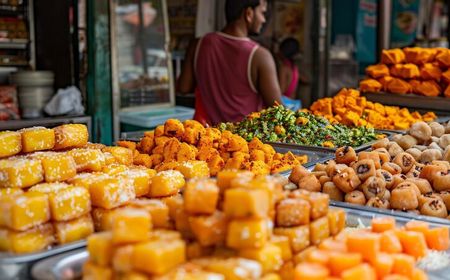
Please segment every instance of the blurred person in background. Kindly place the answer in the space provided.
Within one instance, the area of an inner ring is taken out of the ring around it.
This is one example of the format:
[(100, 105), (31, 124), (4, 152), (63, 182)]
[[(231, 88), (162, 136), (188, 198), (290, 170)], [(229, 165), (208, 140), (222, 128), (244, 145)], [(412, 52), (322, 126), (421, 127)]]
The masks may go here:
[(248, 37), (252, 35), (258, 35), (266, 20), (265, 14), (267, 10), (267, 0), (226, 0), (225, 9), (227, 24), (222, 31), (210, 33), (192, 43), (187, 52), (185, 61), (181, 75), (178, 81), (178, 90), (182, 93), (196, 92), (196, 112), (195, 119), (205, 124), (217, 124), (221, 122), (234, 122), (241, 121), (246, 115), (277, 103), (282, 103), (280, 86), (278, 82), (275, 62), (270, 52)]

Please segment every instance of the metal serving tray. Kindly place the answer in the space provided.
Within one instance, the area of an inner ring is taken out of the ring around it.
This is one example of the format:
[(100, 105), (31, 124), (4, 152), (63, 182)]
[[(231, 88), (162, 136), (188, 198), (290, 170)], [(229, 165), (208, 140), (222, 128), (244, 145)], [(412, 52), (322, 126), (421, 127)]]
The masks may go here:
[(406, 95), (380, 92), (381, 93), (363, 93), (362, 95), (366, 97), (368, 101), (377, 102), (387, 105), (399, 106), (418, 109), (426, 109), (443, 112), (450, 113), (450, 98), (440, 97), (426, 97), (418, 95), (412, 94), (404, 94)]
[[(40, 280), (72, 280), (81, 279), (82, 273), (82, 267), (88, 258), (88, 252), (84, 249), (81, 249), (50, 257), (40, 261), (33, 265), (31, 272), (33, 279)], [(346, 212), (347, 218), (347, 227), (358, 227), (362, 225), (366, 226), (370, 226), (372, 218), (382, 216), (389, 216), (391, 215), (380, 214), (364, 209), (354, 209), (332, 205), (331, 208), (342, 208)], [(450, 267), (445, 269), (433, 271), (427, 271), (430, 280), (445, 279), (450, 271)], [(412, 219), (401, 217), (395, 217), (396, 221), (398, 225), (403, 225)], [(430, 227), (442, 226), (441, 224), (437, 224), (430, 221)]]
[(86, 246), (86, 241), (79, 241), (65, 245), (54, 246), (50, 249), (43, 251), (34, 253), (26, 254), (0, 253), (0, 279), (3, 280), (29, 279), (31, 266), (36, 262), (40, 260)]

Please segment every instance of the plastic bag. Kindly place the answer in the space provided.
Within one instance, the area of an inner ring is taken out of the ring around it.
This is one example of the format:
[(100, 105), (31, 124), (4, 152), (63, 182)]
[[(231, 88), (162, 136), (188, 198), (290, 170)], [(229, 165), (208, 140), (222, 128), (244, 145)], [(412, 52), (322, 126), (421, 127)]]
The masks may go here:
[(284, 106), (289, 109), (293, 111), (296, 111), (302, 108), (300, 100), (291, 99), (285, 96), (282, 96), (282, 101)]
[(83, 115), (85, 110), (82, 104), (82, 99), (80, 91), (75, 86), (71, 86), (64, 89), (59, 89), (57, 92), (47, 104), (44, 109), (47, 114), (52, 116), (63, 115)]

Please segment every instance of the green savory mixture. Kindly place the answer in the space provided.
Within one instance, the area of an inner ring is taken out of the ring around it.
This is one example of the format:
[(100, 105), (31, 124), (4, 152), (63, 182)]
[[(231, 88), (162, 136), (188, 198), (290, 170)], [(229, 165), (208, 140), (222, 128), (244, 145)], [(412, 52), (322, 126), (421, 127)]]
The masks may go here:
[(355, 127), (351, 128), (341, 124), (331, 124), (327, 119), (308, 113), (299, 111), (295, 112), (278, 105), (249, 115), (242, 121), (238, 123), (223, 123), (219, 125), (219, 129), (224, 130), (228, 130), (239, 135), (249, 141), (256, 137), (265, 142), (275, 142), (290, 143), (311, 146), (335, 147), (348, 146), (356, 147), (377, 139), (377, 135), (373, 128), (361, 127)]

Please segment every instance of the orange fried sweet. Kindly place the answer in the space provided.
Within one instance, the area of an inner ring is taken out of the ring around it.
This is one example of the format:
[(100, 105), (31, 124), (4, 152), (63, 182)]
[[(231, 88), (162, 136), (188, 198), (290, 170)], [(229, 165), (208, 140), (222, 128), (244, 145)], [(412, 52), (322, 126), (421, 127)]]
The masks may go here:
[(384, 50), (382, 51), (381, 62), (385, 64), (396, 64), (403, 63), (405, 60), (405, 56), (404, 52), (400, 49), (391, 49), (389, 50)]
[(366, 80), (362, 80), (359, 84), (360, 90), (363, 92), (379, 92), (382, 88), (382, 84), (376, 80), (374, 79), (364, 79)]
[(394, 78), (388, 83), (388, 87), (387, 87), (389, 92), (400, 94), (405, 94), (411, 92), (412, 89), (410, 84), (402, 79)]
[(389, 68), (384, 64), (378, 64), (376, 65), (372, 65), (366, 68), (366, 74), (371, 77), (375, 79), (380, 78), (385, 76), (389, 76)]

